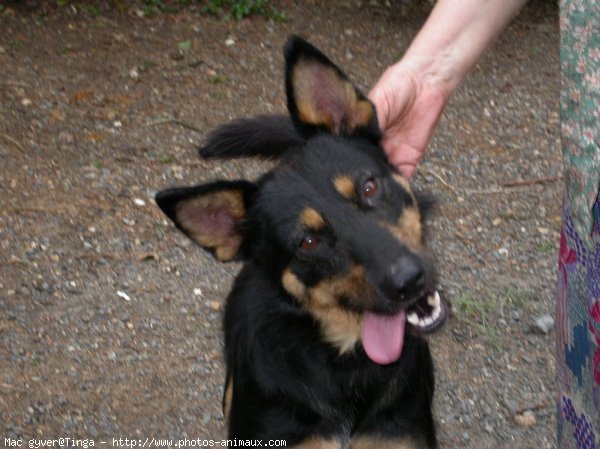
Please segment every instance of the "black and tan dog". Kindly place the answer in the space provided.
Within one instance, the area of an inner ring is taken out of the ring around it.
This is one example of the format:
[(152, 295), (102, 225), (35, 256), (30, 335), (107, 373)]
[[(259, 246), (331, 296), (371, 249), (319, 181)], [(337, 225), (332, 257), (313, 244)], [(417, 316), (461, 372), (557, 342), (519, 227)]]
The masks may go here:
[(422, 217), (426, 203), (413, 193), (407, 181), (395, 174), (379, 144), (381, 135), (373, 105), (349, 82), (347, 76), (316, 48), (296, 36), (286, 44), (286, 87), (290, 117), (268, 116), (234, 121), (213, 131), (201, 152), (204, 157), (254, 156), (279, 159), (278, 165), (255, 183), (244, 181), (219, 181), (193, 187), (168, 189), (157, 194), (156, 202), (179, 229), (221, 261), (242, 260), (244, 265), (227, 300), (224, 323), (227, 372), (224, 406), (230, 439), (285, 439), (289, 448), (436, 448), (436, 440), (431, 408), (434, 386), (433, 367), (427, 342), (418, 335), (436, 329), (445, 320), (446, 308), (435, 291), (432, 260), (424, 246)]

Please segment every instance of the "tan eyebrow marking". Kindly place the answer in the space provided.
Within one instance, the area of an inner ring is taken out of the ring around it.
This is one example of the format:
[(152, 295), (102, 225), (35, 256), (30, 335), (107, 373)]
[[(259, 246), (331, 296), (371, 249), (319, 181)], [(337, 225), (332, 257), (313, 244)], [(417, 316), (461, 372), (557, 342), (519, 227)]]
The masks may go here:
[(313, 230), (317, 230), (325, 226), (325, 221), (321, 214), (314, 209), (309, 207), (307, 207), (301, 212), (300, 216), (300, 220), (302, 224), (308, 228)]
[(350, 176), (346, 175), (338, 175), (333, 179), (333, 183), (335, 188), (344, 198), (349, 199), (354, 198), (356, 191), (355, 185), (355, 181)]

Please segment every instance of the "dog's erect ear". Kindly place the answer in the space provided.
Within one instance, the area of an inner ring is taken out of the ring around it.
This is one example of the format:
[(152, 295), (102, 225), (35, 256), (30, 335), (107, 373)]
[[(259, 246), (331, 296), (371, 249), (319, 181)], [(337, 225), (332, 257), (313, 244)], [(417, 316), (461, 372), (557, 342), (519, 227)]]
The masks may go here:
[(224, 262), (243, 257), (243, 244), (244, 236), (241, 224), (245, 217), (257, 188), (254, 184), (244, 181), (219, 181), (210, 184), (181, 188), (173, 188), (159, 192), (156, 196), (156, 202), (161, 209), (175, 224), (178, 228), (192, 240), (212, 253), (219, 260)]
[(374, 106), (349, 80), (347, 76), (319, 50), (301, 38), (292, 35), (285, 46), (286, 74), (286, 89), (288, 109), (295, 124), (301, 133), (307, 137), (315, 133), (324, 131), (333, 134), (362, 135), (379, 143), (381, 135)]

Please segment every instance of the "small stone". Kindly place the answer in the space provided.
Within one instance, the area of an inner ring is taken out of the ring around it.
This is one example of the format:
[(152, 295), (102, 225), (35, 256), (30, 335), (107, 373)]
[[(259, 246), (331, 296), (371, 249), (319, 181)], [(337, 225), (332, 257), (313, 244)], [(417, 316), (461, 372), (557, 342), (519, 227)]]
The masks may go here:
[(58, 135), (58, 139), (60, 142), (69, 143), (73, 143), (74, 141), (74, 136), (70, 133), (66, 131), (60, 131)]
[(129, 74), (130, 78), (134, 79), (135, 80), (139, 79), (139, 73), (137, 69), (138, 68), (134, 68), (130, 70)]
[(501, 224), (502, 220), (502, 219), (498, 217), (496, 218), (492, 221), (492, 225), (495, 226), (497, 226)]
[(546, 314), (535, 319), (531, 326), (532, 330), (536, 333), (543, 334), (547, 334), (553, 329), (554, 325), (554, 320), (552, 316), (548, 314)]
[(135, 198), (134, 200), (134, 204), (141, 207), (146, 205), (145, 201), (139, 198)]
[(532, 411), (527, 411), (522, 414), (519, 414), (515, 415), (514, 420), (516, 424), (520, 427), (526, 428), (530, 428), (536, 424), (536, 420), (535, 416)]
[(498, 252), (501, 255), (507, 255), (509, 251), (508, 250), (508, 249), (503, 247), (499, 249)]
[(33, 101), (28, 98), (25, 98), (21, 100), (21, 104), (24, 106), (31, 106)]
[(231, 46), (235, 45), (235, 40), (232, 38), (228, 38), (227, 40), (226, 38), (225, 45), (227, 46)]
[(117, 296), (118, 296), (126, 300), (126, 301), (130, 301), (131, 300), (130, 296), (126, 293), (122, 291), (117, 291)]
[(202, 296), (202, 290), (199, 288), (194, 288), (193, 293), (196, 296)]
[(218, 311), (221, 309), (221, 304), (217, 301), (213, 301), (209, 302), (209, 307), (211, 310)]
[(108, 359), (112, 361), (115, 361), (117, 358), (117, 356), (115, 352), (114, 351), (110, 351), (108, 354)]

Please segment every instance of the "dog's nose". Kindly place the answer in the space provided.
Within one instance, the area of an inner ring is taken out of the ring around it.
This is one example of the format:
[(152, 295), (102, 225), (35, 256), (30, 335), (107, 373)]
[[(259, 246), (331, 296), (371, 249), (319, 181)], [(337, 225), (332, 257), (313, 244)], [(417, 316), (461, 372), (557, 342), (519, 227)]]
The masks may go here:
[(413, 255), (406, 254), (400, 257), (389, 269), (389, 282), (391, 286), (400, 299), (410, 299), (422, 293), (425, 287), (425, 273), (420, 259)]

